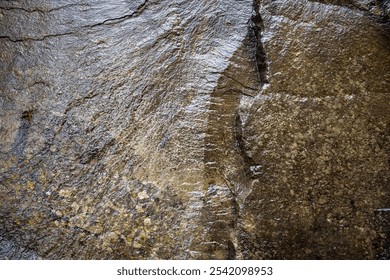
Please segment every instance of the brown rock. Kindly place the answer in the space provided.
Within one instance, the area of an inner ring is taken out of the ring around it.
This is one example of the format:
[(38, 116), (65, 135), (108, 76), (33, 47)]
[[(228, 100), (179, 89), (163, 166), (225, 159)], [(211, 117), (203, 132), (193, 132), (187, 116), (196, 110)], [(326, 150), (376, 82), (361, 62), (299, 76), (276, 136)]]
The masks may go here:
[(25, 259), (361, 259), (388, 258), (387, 215), (377, 210), (389, 208), (389, 128), (390, 50), (389, 1), (230, 1), (139, 0), (135, 1), (67, 0), (57, 4), (52, 1), (2, 1), (0, 7), (0, 258)]

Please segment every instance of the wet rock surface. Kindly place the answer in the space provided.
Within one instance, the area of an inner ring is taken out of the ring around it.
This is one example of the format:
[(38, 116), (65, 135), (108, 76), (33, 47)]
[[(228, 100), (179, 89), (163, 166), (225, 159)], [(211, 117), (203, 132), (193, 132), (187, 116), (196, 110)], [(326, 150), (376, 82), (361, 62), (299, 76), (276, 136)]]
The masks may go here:
[(389, 1), (284, 1), (222, 0), (55, 1), (0, 1), (0, 259), (364, 259), (389, 258), (388, 215), (377, 213), (390, 207), (389, 178), (390, 128), (390, 42)]

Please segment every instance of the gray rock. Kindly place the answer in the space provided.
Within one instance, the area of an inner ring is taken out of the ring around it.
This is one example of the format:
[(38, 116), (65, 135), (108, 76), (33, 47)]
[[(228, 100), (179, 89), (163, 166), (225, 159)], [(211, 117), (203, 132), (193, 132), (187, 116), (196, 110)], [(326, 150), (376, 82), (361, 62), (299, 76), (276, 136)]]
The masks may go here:
[(59, 1), (1, 1), (0, 6), (0, 197), (0, 258), (91, 259), (311, 259), (388, 258), (387, 239), (376, 219), (375, 210), (389, 207), (389, 92), (390, 74), (388, 1), (283, 1), (221, 0)]
[(17, 244), (10, 240), (4, 238), (0, 236), (0, 259), (2, 260), (6, 260), (10, 259), (15, 260), (32, 260), (41, 259), (37, 256), (35, 252), (30, 250), (26, 248), (21, 247)]

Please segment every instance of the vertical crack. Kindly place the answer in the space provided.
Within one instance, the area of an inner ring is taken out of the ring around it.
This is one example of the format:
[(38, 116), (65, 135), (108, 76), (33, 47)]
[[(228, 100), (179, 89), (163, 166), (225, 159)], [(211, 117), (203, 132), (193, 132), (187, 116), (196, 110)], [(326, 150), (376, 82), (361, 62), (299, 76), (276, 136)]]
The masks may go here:
[(262, 87), (264, 84), (268, 84), (268, 69), (267, 58), (264, 46), (262, 42), (264, 26), (263, 20), (260, 14), (260, 4), (261, 0), (253, 0), (253, 12), (251, 18), (251, 27), (254, 33), (255, 38), (256, 42), (256, 62), (260, 80)]
[[(241, 209), (244, 201), (250, 192), (251, 181), (258, 175), (257, 167), (246, 151), (242, 121), (239, 113), (242, 96), (247, 95), (253, 97), (259, 92), (259, 88), (268, 82), (266, 57), (262, 41), (262, 20), (259, 13), (259, 2), (255, 1), (253, 5), (254, 14), (247, 14), (250, 24), (249, 29), (241, 44), (230, 59), (228, 67), (222, 73), (214, 90), (210, 95), (210, 101), (205, 141), (204, 159), (205, 163), (204, 176), (204, 185), (205, 195), (202, 210), (202, 218), (206, 223), (207, 227), (200, 229), (200, 233), (193, 242), (192, 251), (202, 252), (202, 258), (215, 259), (242, 259), (246, 253), (242, 249), (243, 242)], [(248, 91), (254, 95), (248, 94)]]

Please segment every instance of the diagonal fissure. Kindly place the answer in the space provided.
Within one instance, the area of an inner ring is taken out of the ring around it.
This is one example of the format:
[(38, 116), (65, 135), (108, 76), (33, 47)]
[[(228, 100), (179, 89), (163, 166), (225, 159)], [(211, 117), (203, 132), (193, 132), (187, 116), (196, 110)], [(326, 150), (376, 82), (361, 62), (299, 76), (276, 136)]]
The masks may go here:
[[(17, 38), (13, 38), (10, 36), (0, 36), (0, 39), (6, 39), (10, 41), (15, 43), (19, 42), (32, 41), (43, 41), (50, 38), (73, 35), (85, 29), (89, 29), (94, 28), (100, 26), (109, 25), (113, 25), (136, 17), (142, 14), (146, 7), (149, 0), (145, 0), (143, 3), (138, 6), (136, 10), (129, 14), (124, 15), (120, 17), (107, 19), (103, 21), (94, 24), (84, 25), (75, 30), (62, 33), (48, 34), (37, 38), (31, 37)], [(37, 11), (38, 12), (44, 13), (47, 11), (35, 10), (30, 11), (28, 10), (24, 10), (31, 12)], [(9, 11), (12, 8), (2, 8)], [(48, 12), (53, 11), (49, 10)]]

